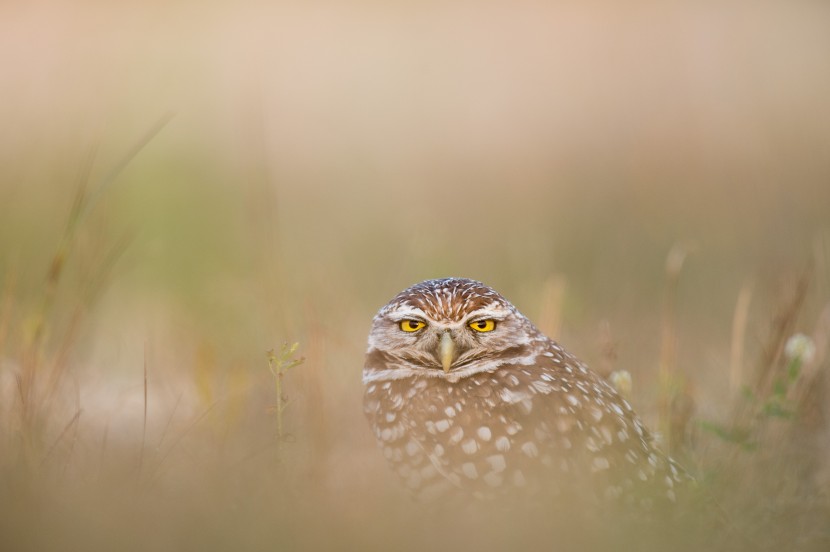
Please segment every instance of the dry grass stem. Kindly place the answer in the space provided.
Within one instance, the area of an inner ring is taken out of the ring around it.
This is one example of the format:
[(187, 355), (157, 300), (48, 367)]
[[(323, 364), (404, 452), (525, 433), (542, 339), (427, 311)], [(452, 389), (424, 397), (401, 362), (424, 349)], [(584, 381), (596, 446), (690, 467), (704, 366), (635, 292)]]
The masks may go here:
[(749, 311), (752, 294), (752, 286), (744, 283), (739, 292), (734, 311), (732, 323), (732, 334), (730, 352), (729, 375), (729, 386), (732, 396), (737, 396), (743, 383), (743, 373), (744, 357), (745, 337)]

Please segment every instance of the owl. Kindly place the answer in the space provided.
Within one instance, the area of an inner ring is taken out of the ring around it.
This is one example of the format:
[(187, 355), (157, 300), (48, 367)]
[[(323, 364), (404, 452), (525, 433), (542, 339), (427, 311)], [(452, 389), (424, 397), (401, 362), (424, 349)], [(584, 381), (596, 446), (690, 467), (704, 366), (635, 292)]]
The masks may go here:
[(672, 502), (687, 476), (683, 470), (653, 445), (651, 436), (629, 403), (601, 377), (543, 333), (500, 294), (478, 281), (458, 277), (424, 281), (401, 292), (379, 311), (373, 320), (363, 373), (364, 411), (386, 459), (411, 491), (422, 500), (453, 493), (488, 500), (496, 497), (536, 495), (576, 498), (592, 503), (611, 503), (652, 507), (659, 501)]

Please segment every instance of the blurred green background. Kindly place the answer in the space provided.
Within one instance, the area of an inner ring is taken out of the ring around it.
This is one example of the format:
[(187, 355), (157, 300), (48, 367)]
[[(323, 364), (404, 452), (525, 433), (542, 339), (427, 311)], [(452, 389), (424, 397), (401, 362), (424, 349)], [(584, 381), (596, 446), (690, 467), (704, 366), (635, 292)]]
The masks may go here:
[[(1, 526), (10, 549), (105, 548), (130, 542), (136, 549), (360, 547), (387, 547), (408, 533), (413, 549), (425, 543), (384, 464), (362, 419), (360, 374), (366, 335), (374, 312), (399, 290), (426, 278), (454, 275), (475, 278), (495, 287), (571, 350), (601, 370), (626, 369), (634, 376), (633, 402), (651, 424), (657, 424), (658, 378), (667, 297), (675, 302), (676, 368), (701, 420), (728, 417), (734, 398), (734, 316), (741, 289), (750, 297), (738, 377), (749, 383), (771, 326), (798, 277), (808, 273), (809, 289), (792, 328), (822, 338), (821, 317), (830, 300), (830, 6), (820, 2), (522, 2), (479, 2), (6, 2), (0, 9), (0, 422), (4, 483)], [(305, 362), (285, 376), (287, 439), (273, 439), (273, 383), (264, 352), (295, 341)], [(18, 378), (27, 370), (36, 375), (33, 423), (22, 423)], [(667, 283), (666, 262), (672, 247), (687, 254), (675, 290)], [(72, 234), (66, 231), (77, 196), (89, 206)], [(69, 234), (61, 277), (50, 280), (49, 267)], [(336, 528), (328, 537), (314, 530), (320, 514)], [(445, 543), (467, 542), (447, 528)], [(145, 143), (141, 140), (162, 119), (167, 122)]]

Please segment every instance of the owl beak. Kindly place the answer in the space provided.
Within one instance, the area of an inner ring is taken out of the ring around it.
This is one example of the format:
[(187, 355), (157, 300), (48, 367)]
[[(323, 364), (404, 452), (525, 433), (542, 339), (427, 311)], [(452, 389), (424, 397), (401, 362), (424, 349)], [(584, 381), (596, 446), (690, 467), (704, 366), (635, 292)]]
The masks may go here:
[(448, 373), (454, 359), (455, 353), (455, 344), (449, 332), (444, 332), (441, 337), (440, 344), (440, 354), (442, 366), (445, 373)]

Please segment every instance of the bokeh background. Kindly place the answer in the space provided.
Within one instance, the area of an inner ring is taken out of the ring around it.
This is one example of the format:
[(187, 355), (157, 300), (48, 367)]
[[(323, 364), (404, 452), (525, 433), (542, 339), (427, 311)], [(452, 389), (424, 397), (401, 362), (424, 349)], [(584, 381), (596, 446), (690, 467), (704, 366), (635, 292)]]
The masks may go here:
[[(362, 415), (360, 371), (371, 316), (396, 292), (422, 279), (452, 275), (479, 279), (497, 288), (543, 329), (604, 374), (625, 369), (633, 376), (632, 403), (696, 475), (716, 489), (736, 471), (745, 477), (719, 499), (726, 512), (723, 547), (825, 549), (829, 541), (825, 355), (830, 317), (830, 5), (817, 1), (543, 2), (63, 2), (35, 0), (0, 5), (0, 545), (7, 550), (107, 549), (138, 550), (493, 548), (545, 546), (558, 539), (524, 517), (498, 512), (439, 516), (410, 502), (384, 464)], [(743, 386), (763, 395), (780, 367), (784, 340), (798, 331), (811, 337), (817, 350), (787, 396), (797, 413), (757, 432), (777, 436), (748, 451), (703, 426), (733, 421), (748, 401)], [(304, 361), (276, 379), (265, 352), (298, 342), (290, 357)], [(285, 400), (280, 431), (275, 410), (278, 378)]]

